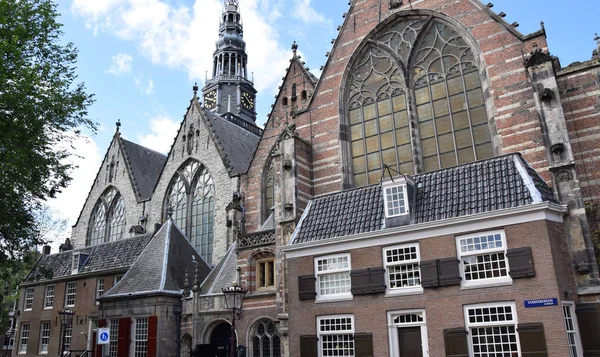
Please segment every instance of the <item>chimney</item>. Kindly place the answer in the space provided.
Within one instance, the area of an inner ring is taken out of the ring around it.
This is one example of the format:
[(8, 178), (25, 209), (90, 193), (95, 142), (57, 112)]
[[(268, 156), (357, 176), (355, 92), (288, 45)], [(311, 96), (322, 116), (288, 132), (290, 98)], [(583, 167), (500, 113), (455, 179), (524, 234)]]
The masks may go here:
[(44, 247), (43, 245), (43, 255), (46, 256), (50, 254), (51, 252), (51, 247), (49, 245), (45, 245)]

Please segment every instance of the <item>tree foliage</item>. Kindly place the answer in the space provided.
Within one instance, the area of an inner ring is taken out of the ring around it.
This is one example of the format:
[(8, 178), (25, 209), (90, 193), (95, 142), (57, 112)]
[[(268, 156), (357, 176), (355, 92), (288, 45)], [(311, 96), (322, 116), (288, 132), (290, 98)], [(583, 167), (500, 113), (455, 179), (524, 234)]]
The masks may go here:
[(77, 79), (76, 72), (77, 51), (72, 43), (61, 43), (62, 25), (57, 22), (58, 14), (56, 5), (50, 0), (0, 0), (0, 203), (0, 260), (13, 259), (31, 247), (42, 243), (36, 229), (33, 213), (45, 199), (53, 197), (69, 184), (72, 165), (68, 163), (70, 143), (78, 136), (81, 127), (95, 132), (96, 124), (87, 117), (87, 108), (93, 101), (93, 96), (86, 93), (84, 83), (74, 83)]

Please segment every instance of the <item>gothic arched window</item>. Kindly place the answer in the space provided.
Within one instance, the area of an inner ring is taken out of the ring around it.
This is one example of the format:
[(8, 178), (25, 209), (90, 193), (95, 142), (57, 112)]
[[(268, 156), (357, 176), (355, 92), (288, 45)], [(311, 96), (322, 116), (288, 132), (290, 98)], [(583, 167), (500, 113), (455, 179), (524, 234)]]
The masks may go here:
[(263, 174), (263, 193), (262, 216), (262, 221), (264, 222), (270, 216), (273, 211), (275, 194), (274, 177), (274, 168), (270, 159), (265, 166), (265, 170)]
[(251, 336), (252, 352), (251, 357), (281, 357), (281, 339), (276, 329), (274, 322), (267, 320), (261, 320), (254, 325)]
[(198, 252), (208, 263), (212, 263), (214, 210), (214, 187), (212, 179), (206, 168), (196, 161), (190, 160), (177, 171), (172, 180), (166, 197), (165, 210), (167, 216), (172, 211), (172, 218), (177, 225), (185, 234)]
[(375, 36), (368, 40), (353, 63), (346, 82), (347, 119), (350, 129), (350, 146), (354, 187), (379, 182), (384, 164), (398, 172), (411, 174), (431, 171), (492, 157), (493, 149), (478, 65), (468, 43), (452, 26), (434, 17), (423, 17), (405, 16), (378, 31)]
[(111, 187), (103, 193), (97, 202), (92, 212), (88, 233), (87, 246), (95, 245), (110, 241), (114, 241), (122, 238), (125, 228), (126, 221), (125, 218), (125, 206), (124, 201), (120, 194), (115, 188)]

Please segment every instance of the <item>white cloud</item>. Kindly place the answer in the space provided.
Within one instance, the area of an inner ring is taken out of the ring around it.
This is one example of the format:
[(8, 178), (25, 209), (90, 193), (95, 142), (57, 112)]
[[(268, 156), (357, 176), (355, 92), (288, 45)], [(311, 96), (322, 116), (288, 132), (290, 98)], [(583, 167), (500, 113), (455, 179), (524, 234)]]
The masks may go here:
[(144, 135), (138, 134), (138, 138), (139, 144), (146, 147), (165, 154), (169, 154), (168, 153), (180, 126), (180, 122), (171, 118), (170, 116), (163, 114), (159, 114), (149, 119), (151, 133)]
[(68, 219), (68, 224), (67, 231), (56, 235), (60, 238), (51, 243), (53, 253), (58, 251), (58, 246), (64, 242), (64, 238), (69, 237), (71, 233), (71, 226), (75, 223), (84, 204), (88, 194), (102, 161), (102, 156), (95, 141), (91, 138), (83, 135), (73, 141), (73, 147), (70, 151), (78, 156), (73, 156), (67, 161), (77, 167), (71, 173), (72, 180), (70, 185), (58, 194), (56, 198), (48, 201), (48, 205), (55, 211), (56, 218)]
[(131, 66), (133, 59), (131, 55), (127, 54), (120, 53), (112, 57), (112, 62), (110, 67), (106, 72), (118, 76), (122, 74), (131, 73)]
[[(117, 0), (101, 1), (73, 0), (71, 11), (85, 19), (87, 27), (114, 35), (122, 39), (135, 42), (144, 56), (150, 59), (152, 63), (186, 71), (191, 80), (204, 81), (206, 71), (212, 70), (212, 54), (217, 36), (222, 4), (222, 0), (196, 0), (192, 7), (171, 4), (164, 0)], [(271, 25), (273, 20), (281, 15), (278, 9), (280, 5), (280, 0), (245, 0), (240, 4), (249, 56), (249, 71), (255, 72), (255, 87), (259, 91), (275, 92), (278, 80), (281, 76), (291, 55), (287, 45), (282, 45), (276, 32)]]
[(148, 95), (152, 94), (154, 91), (154, 84), (152, 80), (150, 79), (149, 78), (145, 91), (145, 93)]
[(327, 22), (326, 17), (322, 14), (318, 13), (315, 9), (311, 7), (311, 0), (294, 0), (294, 5), (295, 9), (292, 13), (294, 17), (299, 19), (303, 21), (304, 23), (308, 24), (319, 23), (323, 23)]

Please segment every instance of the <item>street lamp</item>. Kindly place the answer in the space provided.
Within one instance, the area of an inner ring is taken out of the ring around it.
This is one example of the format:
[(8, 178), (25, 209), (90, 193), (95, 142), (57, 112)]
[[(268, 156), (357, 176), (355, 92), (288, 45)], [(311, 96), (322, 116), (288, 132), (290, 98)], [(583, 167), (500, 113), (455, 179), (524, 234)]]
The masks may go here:
[(12, 337), (13, 332), (12, 331), (12, 327), (5, 332), (3, 344), (6, 346), (6, 349), (3, 355), (6, 356), (10, 355), (8, 353), (8, 352), (10, 348), (10, 341)]
[(235, 357), (235, 327), (236, 315), (240, 313), (242, 308), (244, 299), (247, 291), (241, 287), (234, 281), (231, 287), (223, 288), (222, 289), (225, 299), (227, 309), (231, 311), (232, 317), (231, 331), (230, 344), (230, 357)]
[(64, 356), (64, 343), (65, 333), (68, 327), (72, 325), (73, 318), (75, 313), (74, 311), (67, 309), (65, 309), (58, 312), (60, 319), (61, 323), (60, 340), (60, 352), (59, 356), (61, 357)]

